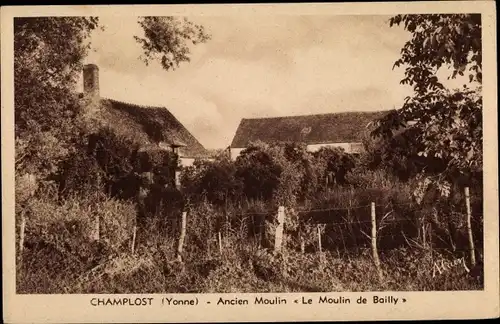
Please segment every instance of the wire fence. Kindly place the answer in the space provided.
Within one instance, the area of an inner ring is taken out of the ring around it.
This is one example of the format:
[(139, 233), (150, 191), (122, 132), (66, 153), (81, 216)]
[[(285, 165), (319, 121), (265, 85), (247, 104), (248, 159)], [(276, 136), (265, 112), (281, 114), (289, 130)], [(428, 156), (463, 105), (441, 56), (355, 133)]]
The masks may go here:
[[(239, 239), (241, 244), (248, 244), (249, 238), (259, 245), (272, 249), (277, 253), (285, 249), (295, 248), (304, 253), (329, 251), (334, 252), (371, 251), (376, 264), (380, 254), (402, 246), (448, 253), (467, 255), (472, 265), (476, 263), (476, 247), (482, 243), (483, 212), (471, 213), (470, 202), (466, 200), (466, 212), (452, 210), (439, 214), (437, 209), (431, 206), (423, 207), (413, 203), (377, 205), (374, 203), (349, 207), (288, 208), (281, 206), (276, 210), (248, 211), (223, 211), (229, 219), (225, 219), (213, 235), (215, 239), (208, 238), (208, 242), (218, 242), (220, 252), (226, 248), (230, 248), (229, 239)], [(228, 237), (237, 232), (244, 235)]]
[[(244, 245), (254, 243), (261, 247), (280, 252), (289, 249), (295, 249), (303, 253), (321, 253), (328, 251), (335, 253), (345, 253), (371, 251), (373, 260), (378, 264), (379, 255), (402, 246), (451, 253), (459, 252), (467, 255), (472, 265), (476, 262), (476, 247), (482, 243), (483, 223), (483, 211), (471, 211), (470, 202), (467, 198), (464, 204), (466, 211), (450, 210), (441, 214), (431, 206), (422, 207), (414, 203), (388, 204), (369, 204), (341, 207), (310, 207), (288, 208), (284, 206), (274, 209), (250, 211), (221, 209), (217, 211), (205, 212), (190, 210), (181, 212), (181, 218), (174, 213), (168, 216), (147, 222), (137, 218), (128, 227), (130, 252), (134, 254), (138, 246), (154, 236), (172, 239), (179, 262), (183, 260), (184, 248), (195, 243), (197, 248), (222, 253), (233, 244)], [(104, 240), (117, 231), (100, 216), (89, 220), (89, 227), (94, 241)], [(19, 247), (22, 255), (26, 228), (26, 219), (22, 218), (20, 224)]]

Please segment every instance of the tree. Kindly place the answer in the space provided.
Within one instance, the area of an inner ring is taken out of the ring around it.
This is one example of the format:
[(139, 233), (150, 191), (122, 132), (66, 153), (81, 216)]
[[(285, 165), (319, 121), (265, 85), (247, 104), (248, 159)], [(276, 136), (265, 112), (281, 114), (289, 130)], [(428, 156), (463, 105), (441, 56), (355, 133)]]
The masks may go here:
[(153, 60), (159, 60), (163, 68), (166, 70), (176, 69), (181, 62), (190, 62), (190, 50), (188, 43), (196, 44), (203, 43), (210, 39), (210, 35), (206, 33), (203, 26), (195, 24), (185, 18), (181, 19), (169, 16), (163, 17), (140, 17), (138, 22), (144, 31), (144, 37), (134, 36), (135, 40), (142, 45), (144, 52), (143, 60), (147, 65)]
[[(402, 107), (380, 120), (373, 134), (388, 139), (393, 138), (403, 128), (405, 132), (411, 132), (413, 137), (412, 141), (418, 143), (415, 155), (427, 158), (438, 159), (445, 166), (429, 172), (433, 165), (429, 164), (424, 166), (421, 173), (423, 186), (419, 192), (423, 192), (429, 184), (437, 185), (443, 194), (448, 194), (451, 183), (458, 177), (470, 179), (482, 171), (482, 99), (481, 92), (482, 70), (481, 31), (481, 16), (474, 14), (466, 14), (446, 15), (431, 14), (427, 15), (396, 15), (390, 19), (390, 26), (401, 25), (412, 34), (412, 38), (402, 47), (400, 59), (395, 62), (394, 67), (406, 66), (405, 77), (401, 80), (401, 84), (407, 84), (413, 87), (414, 95), (406, 98)], [(468, 79), (462, 89), (447, 89), (436, 75), (445, 67), (452, 69), (448, 78), (455, 79), (468, 73)]]
[[(344, 152), (344, 150), (340, 148), (323, 147), (314, 153), (314, 156), (318, 164), (323, 163), (325, 164), (324, 173), (322, 176), (324, 178), (328, 177), (332, 181), (339, 184), (346, 184), (346, 176), (355, 166), (355, 160), (353, 156), (349, 154)], [(332, 186), (331, 182), (329, 186)]]
[(236, 177), (241, 179), (243, 183), (243, 192), (247, 198), (252, 199), (271, 200), (273, 195), (280, 185), (280, 181), (283, 170), (281, 166), (274, 160), (273, 155), (262, 142), (250, 146), (241, 152), (235, 162), (236, 166)]
[(69, 153), (71, 139), (78, 136), (78, 131), (75, 126), (75, 120), (79, 111), (77, 98), (74, 91), (78, 77), (82, 67), (82, 61), (90, 47), (90, 43), (86, 41), (92, 31), (98, 27), (98, 19), (94, 17), (38, 17), (34, 18), (14, 18), (14, 67), (15, 125), (16, 147), (21, 150), (16, 150), (16, 169), (44, 175), (55, 170), (57, 162)]
[(242, 180), (236, 177), (236, 165), (228, 158), (221, 155), (213, 161), (196, 160), (194, 165), (184, 169), (180, 179), (183, 186), (183, 192), (199, 202), (204, 198), (209, 202), (215, 205), (222, 206), (230, 202), (235, 201), (241, 198), (243, 186)]
[[(86, 122), (81, 109), (76, 87), (83, 65), (83, 60), (91, 47), (89, 37), (94, 30), (99, 27), (98, 17), (37, 17), (35, 18), (15, 18), (14, 23), (14, 68), (15, 112), (16, 160), (16, 170), (36, 174), (43, 178), (56, 172), (59, 164), (74, 151), (80, 142), (85, 141), (90, 123)], [(209, 39), (202, 26), (193, 24), (186, 19), (182, 20), (174, 17), (140, 17), (139, 22), (144, 31), (144, 38), (134, 37), (143, 46), (146, 65), (152, 60), (159, 58), (163, 67), (167, 70), (176, 68), (180, 62), (189, 61), (189, 51), (188, 42), (195, 44)]]
[(450, 78), (454, 78), (458, 75), (462, 76), (469, 71), (469, 81), (482, 82), (482, 56), (481, 33), (481, 16), (477, 14), (460, 14), (450, 15), (430, 14), (428, 15), (397, 15), (390, 19), (390, 27), (404, 23), (404, 28), (412, 34), (412, 39), (405, 44), (401, 51), (402, 57), (395, 62), (394, 66), (408, 65), (404, 78), (400, 83), (412, 85), (418, 94), (424, 94), (430, 90), (438, 89), (445, 89), (436, 76), (436, 72), (445, 65), (452, 68)]

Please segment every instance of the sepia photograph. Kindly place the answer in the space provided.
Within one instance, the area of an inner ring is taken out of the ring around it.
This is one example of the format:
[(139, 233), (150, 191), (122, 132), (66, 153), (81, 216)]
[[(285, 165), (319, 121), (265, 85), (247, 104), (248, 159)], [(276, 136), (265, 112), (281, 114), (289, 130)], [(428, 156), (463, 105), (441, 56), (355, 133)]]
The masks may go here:
[(13, 170), (5, 171), (13, 175), (15, 239), (13, 269), (16, 295), (94, 294), (91, 306), (127, 303), (97, 296), (105, 294), (175, 294), (178, 305), (187, 305), (183, 294), (218, 294), (211, 304), (246, 305), (242, 293), (262, 294), (250, 303), (265, 305), (287, 304), (278, 293), (320, 293), (319, 304), (356, 304), (352, 296), (323, 294), (374, 292), (373, 303), (399, 305), (407, 300), (383, 292), (485, 291), (486, 217), (483, 151), (483, 58), (484, 16), (478, 11), (447, 13), (392, 13), (337, 14), (333, 11), (288, 14), (270, 11), (265, 14), (142, 14), (131, 9), (125, 14), (16, 15), (12, 20)]
[(15, 18), (14, 23), (14, 52), (16, 159), (16, 219), (19, 235), (16, 291), (20, 293), (89, 293), (353, 291), (382, 290), (482, 290), (482, 170), (481, 15), (437, 15), (267, 17), (258, 21), (251, 19), (176, 17), (57, 17)]

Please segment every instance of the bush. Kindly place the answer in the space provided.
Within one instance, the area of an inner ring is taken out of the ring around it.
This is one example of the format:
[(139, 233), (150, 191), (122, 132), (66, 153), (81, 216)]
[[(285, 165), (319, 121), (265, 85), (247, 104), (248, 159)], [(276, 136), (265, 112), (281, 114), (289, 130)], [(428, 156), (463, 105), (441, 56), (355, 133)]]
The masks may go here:
[[(130, 249), (129, 240), (131, 238), (133, 225), (135, 221), (135, 208), (132, 204), (103, 198), (90, 197), (86, 200), (78, 199), (67, 199), (61, 204), (43, 199), (30, 199), (23, 209), (16, 210), (17, 223), (22, 212), (26, 216), (25, 249), (22, 259), (21, 270), (17, 288), (20, 293), (61, 293), (70, 287), (76, 278), (105, 260)], [(98, 242), (94, 240), (96, 219), (100, 219), (100, 238)], [(37, 281), (43, 282), (42, 287)]]
[(243, 194), (249, 199), (271, 200), (280, 182), (280, 177), (283, 170), (273, 159), (270, 153), (263, 150), (258, 146), (251, 146), (244, 150), (243, 150), (236, 160), (236, 165), (237, 169), (236, 173), (236, 177), (241, 178), (243, 182)]
[(165, 230), (177, 225), (180, 219), (181, 214), (185, 209), (185, 200), (181, 193), (175, 188), (153, 183), (148, 186), (147, 189), (140, 189), (146, 194), (139, 198), (137, 203), (138, 207), (138, 221), (141, 227), (151, 222), (155, 223), (159, 230)]
[[(88, 152), (82, 149), (70, 154), (61, 176), (65, 195), (58, 198), (50, 181), (40, 180), (32, 188), (30, 176), (16, 171), (16, 218), (24, 213), (28, 218), (23, 263), (18, 265), (18, 291), (27, 293), (76, 292), (108, 293), (161, 292), (351, 291), (401, 289), (436, 290), (476, 287), (482, 285), (465, 280), (462, 273), (453, 276), (453, 280), (429, 277), (432, 260), (427, 254), (402, 248), (409, 245), (407, 238), (415, 245), (422, 244), (425, 225), (432, 224), (432, 237), (427, 236), (427, 245), (439, 251), (446, 248), (456, 257), (465, 246), (463, 187), (458, 184), (450, 188), (449, 198), (429, 191), (420, 202), (414, 199), (414, 186), (384, 169), (371, 169), (363, 156), (356, 158), (336, 149), (323, 149), (311, 155), (303, 146), (290, 143), (269, 145), (261, 143), (253, 144), (234, 162), (221, 155), (212, 162), (197, 161), (193, 167), (185, 168), (181, 175), (182, 191), (177, 190), (169, 181), (176, 166), (174, 156), (168, 152), (150, 150), (142, 152), (127, 147), (127, 142), (104, 131)], [(369, 248), (370, 202), (375, 202), (381, 258), (385, 279), (380, 282), (373, 267)], [(277, 208), (285, 205), (285, 221), (282, 253), (273, 253)], [(175, 260), (182, 211), (188, 211), (187, 226), (182, 265)], [(481, 192), (472, 189), (473, 218), (480, 223), (482, 215)], [(96, 216), (101, 218), (101, 240), (93, 242), (92, 233)], [(129, 253), (133, 224), (138, 224), (135, 255)], [(318, 256), (317, 228), (321, 231), (323, 254)], [(482, 249), (482, 236), (474, 232), (478, 249)], [(222, 236), (223, 253), (218, 250), (218, 231)], [(109, 187), (99, 191), (100, 178)], [(414, 264), (421, 264), (424, 270), (415, 269)], [(336, 181), (324, 182), (328, 175)]]
[(61, 164), (60, 171), (52, 177), (59, 185), (59, 195), (63, 198), (65, 198), (76, 195), (83, 196), (97, 192), (104, 192), (105, 184), (105, 174), (97, 162), (95, 158), (89, 155), (83, 148), (82, 150), (78, 150), (68, 156), (68, 158)]
[(183, 188), (183, 192), (194, 201), (202, 201), (206, 199), (211, 203), (221, 207), (229, 202), (241, 199), (243, 187), (242, 180), (236, 177), (236, 167), (234, 163), (225, 157), (220, 156), (214, 162), (200, 161), (196, 161), (194, 166), (188, 167), (184, 169), (181, 175), (181, 184)]
[(315, 159), (315, 163), (325, 164), (324, 171), (325, 173), (321, 175), (323, 179), (329, 176), (329, 186), (332, 187), (336, 184), (343, 185), (347, 183), (346, 176), (355, 166), (356, 159), (350, 154), (345, 153), (343, 150), (338, 148), (322, 147), (321, 149), (313, 153)]
[[(330, 189), (336, 185), (347, 184), (346, 175), (354, 166), (355, 158), (339, 149), (325, 148), (313, 153), (308, 152), (305, 145), (293, 143), (278, 143), (268, 144), (260, 142), (256, 142), (249, 145), (234, 162), (223, 156), (218, 156), (214, 162), (196, 161), (194, 165), (183, 170), (181, 177), (183, 191), (193, 202), (206, 199), (211, 203), (221, 206), (233, 201), (241, 201), (245, 199), (272, 202), (275, 206), (282, 205), (291, 206), (315, 196), (329, 185)], [(326, 183), (328, 176), (331, 180)]]
[(56, 180), (60, 186), (60, 193), (65, 197), (76, 194), (84, 196), (89, 193), (100, 191), (104, 192), (110, 196), (120, 199), (134, 199), (137, 195), (141, 186), (149, 186), (148, 182), (141, 181), (141, 174), (150, 173), (154, 184), (160, 185), (175, 186), (175, 171), (177, 167), (177, 157), (174, 153), (158, 149), (141, 150), (138, 144), (116, 134), (110, 128), (102, 127), (100, 130), (88, 136), (88, 144), (80, 143), (74, 153), (70, 154), (66, 160), (61, 163), (60, 170), (52, 179)]

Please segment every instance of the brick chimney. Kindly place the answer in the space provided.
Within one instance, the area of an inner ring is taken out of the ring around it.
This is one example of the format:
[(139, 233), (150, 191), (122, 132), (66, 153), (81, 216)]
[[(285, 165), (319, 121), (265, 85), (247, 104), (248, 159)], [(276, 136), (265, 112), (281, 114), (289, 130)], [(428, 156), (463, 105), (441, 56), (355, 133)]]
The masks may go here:
[(100, 105), (99, 82), (99, 69), (97, 65), (93, 64), (86, 64), (83, 69), (83, 80), (84, 96), (88, 101), (88, 109), (93, 112), (98, 110)]

